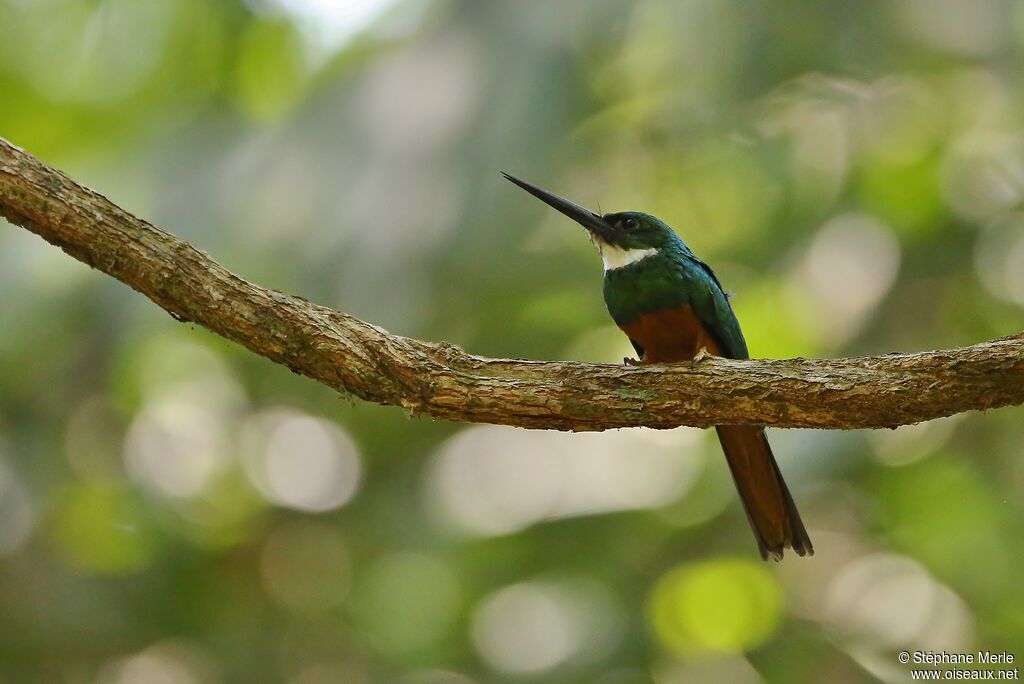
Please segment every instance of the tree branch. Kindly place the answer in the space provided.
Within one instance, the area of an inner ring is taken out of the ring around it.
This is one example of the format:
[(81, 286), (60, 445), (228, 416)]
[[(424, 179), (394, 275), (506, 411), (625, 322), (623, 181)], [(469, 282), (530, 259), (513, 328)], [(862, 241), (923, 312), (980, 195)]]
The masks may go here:
[(330, 387), (375, 403), (401, 406), (414, 413), (442, 419), (568, 430), (599, 430), (629, 426), (664, 428), (721, 424), (762, 424), (780, 427), (863, 428), (895, 427), (963, 412), (1024, 403), (1024, 333), (956, 350), (828, 360), (735, 360), (710, 358), (696, 365), (634, 367), (480, 358), (447, 343), (434, 344), (398, 336), (348, 315), (250, 283), (231, 272), (188, 243), (136, 217), (0, 138), (0, 216), (37, 234), (75, 258), (124, 282), (182, 321), (192, 321), (267, 358)]

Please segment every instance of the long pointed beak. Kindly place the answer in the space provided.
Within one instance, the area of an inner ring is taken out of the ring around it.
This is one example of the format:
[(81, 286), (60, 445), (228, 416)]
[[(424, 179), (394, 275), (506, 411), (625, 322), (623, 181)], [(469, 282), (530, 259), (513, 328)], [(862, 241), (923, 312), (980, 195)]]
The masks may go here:
[(515, 177), (507, 173), (501, 172), (505, 178), (560, 212), (577, 222), (589, 231), (608, 242), (614, 242), (615, 233), (614, 228), (599, 215), (568, 200)]

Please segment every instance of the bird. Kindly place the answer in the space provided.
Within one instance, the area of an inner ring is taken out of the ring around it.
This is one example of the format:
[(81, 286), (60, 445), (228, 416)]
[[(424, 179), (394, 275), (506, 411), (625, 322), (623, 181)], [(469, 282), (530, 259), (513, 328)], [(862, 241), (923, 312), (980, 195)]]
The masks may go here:
[[(628, 337), (638, 357), (623, 359), (628, 366), (700, 360), (708, 355), (737, 359), (750, 358), (746, 342), (723, 285), (710, 266), (696, 256), (672, 227), (648, 213), (636, 211), (599, 214), (504, 172), (503, 177), (584, 227), (599, 253), (604, 264), (603, 297), (614, 324)], [(813, 556), (813, 546), (761, 425), (720, 425), (715, 428), (762, 559), (780, 561), (788, 547), (801, 556)]]

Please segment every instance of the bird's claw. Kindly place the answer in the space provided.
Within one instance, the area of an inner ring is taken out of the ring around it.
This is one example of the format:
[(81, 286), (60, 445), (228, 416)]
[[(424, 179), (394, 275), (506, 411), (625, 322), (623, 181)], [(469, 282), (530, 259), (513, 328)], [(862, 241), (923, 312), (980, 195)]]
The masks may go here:
[(712, 356), (708, 351), (706, 347), (701, 347), (700, 349), (694, 357), (691, 362), (691, 368), (697, 368), (703, 361)]
[(641, 366), (641, 362), (639, 359), (635, 359), (630, 357), (624, 357), (623, 362), (624, 366), (629, 367)]

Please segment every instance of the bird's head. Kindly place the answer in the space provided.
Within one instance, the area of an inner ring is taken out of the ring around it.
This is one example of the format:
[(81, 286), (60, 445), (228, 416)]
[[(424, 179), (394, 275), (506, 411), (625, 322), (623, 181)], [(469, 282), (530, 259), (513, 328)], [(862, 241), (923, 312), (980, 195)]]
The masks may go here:
[(607, 257), (607, 252), (648, 252), (668, 247), (687, 249), (673, 229), (652, 215), (643, 212), (629, 211), (599, 215), (566, 199), (505, 173), (507, 179), (583, 226), (602, 255)]

